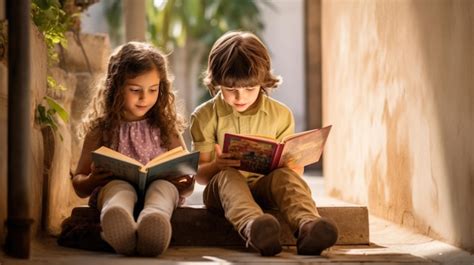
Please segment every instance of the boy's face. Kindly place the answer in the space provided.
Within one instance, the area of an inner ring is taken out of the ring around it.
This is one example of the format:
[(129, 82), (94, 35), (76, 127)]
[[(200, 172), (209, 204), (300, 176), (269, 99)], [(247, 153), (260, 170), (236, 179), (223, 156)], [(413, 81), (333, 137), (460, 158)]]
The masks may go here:
[(222, 94), (225, 102), (231, 106), (235, 111), (239, 112), (243, 112), (251, 107), (256, 101), (259, 95), (260, 91), (260, 85), (249, 87), (240, 87), (238, 88), (221, 86)]

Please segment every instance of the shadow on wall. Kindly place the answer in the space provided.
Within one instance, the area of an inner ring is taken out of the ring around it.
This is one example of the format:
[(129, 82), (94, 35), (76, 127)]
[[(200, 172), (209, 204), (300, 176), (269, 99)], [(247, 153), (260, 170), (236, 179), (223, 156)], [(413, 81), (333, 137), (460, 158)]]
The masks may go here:
[(424, 68), (424, 73), (433, 93), (434, 115), (438, 120), (437, 135), (433, 135), (430, 145), (433, 150), (431, 159), (432, 167), (432, 178), (445, 181), (437, 184), (438, 189), (443, 190), (446, 197), (437, 198), (439, 207), (446, 203), (450, 212), (445, 220), (453, 234), (452, 243), (463, 247), (470, 251), (474, 251), (474, 230), (471, 223), (474, 218), (474, 164), (474, 142), (472, 138), (474, 126), (474, 1), (446, 1), (433, 5), (425, 1), (413, 1), (413, 9), (415, 22), (419, 29), (418, 39)]

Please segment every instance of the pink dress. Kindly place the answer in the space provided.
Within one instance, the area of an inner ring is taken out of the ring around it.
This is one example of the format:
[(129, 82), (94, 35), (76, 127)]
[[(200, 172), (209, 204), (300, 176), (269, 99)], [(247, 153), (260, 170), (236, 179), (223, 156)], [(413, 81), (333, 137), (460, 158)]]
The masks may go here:
[(158, 128), (151, 127), (147, 120), (139, 120), (141, 121), (123, 122), (120, 126), (118, 147), (114, 149), (123, 154), (135, 159), (141, 163), (145, 164), (160, 154), (169, 151), (160, 146), (161, 142), (160, 137), (160, 129)]

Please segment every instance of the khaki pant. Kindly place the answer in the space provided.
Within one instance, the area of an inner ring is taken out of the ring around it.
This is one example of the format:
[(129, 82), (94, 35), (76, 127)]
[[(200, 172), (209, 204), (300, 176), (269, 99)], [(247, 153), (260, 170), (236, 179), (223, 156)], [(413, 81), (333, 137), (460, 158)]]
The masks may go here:
[(280, 168), (275, 170), (266, 176), (254, 180), (248, 179), (237, 170), (230, 168), (220, 172), (214, 176), (205, 188), (203, 196), (204, 203), (209, 210), (223, 214), (241, 234), (248, 222), (263, 214), (262, 208), (267, 209), (277, 208), (283, 214), (293, 231), (296, 232), (301, 224), (307, 221), (313, 220), (319, 217), (315, 203), (312, 198), (310, 189), (304, 180), (296, 173), (288, 168)]

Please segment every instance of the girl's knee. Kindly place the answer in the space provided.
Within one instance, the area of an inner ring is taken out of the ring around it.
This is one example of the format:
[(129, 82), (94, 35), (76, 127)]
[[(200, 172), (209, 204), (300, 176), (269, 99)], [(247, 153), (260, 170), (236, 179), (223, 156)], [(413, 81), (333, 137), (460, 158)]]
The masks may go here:
[(178, 194), (178, 190), (174, 184), (166, 180), (163, 180), (159, 179), (152, 182), (147, 189), (147, 193), (151, 191), (152, 192), (157, 191), (166, 192), (164, 191), (170, 192), (174, 194)]
[(135, 191), (134, 187), (129, 182), (122, 180), (114, 179), (107, 183), (101, 190), (103, 192), (117, 190), (126, 190)]

